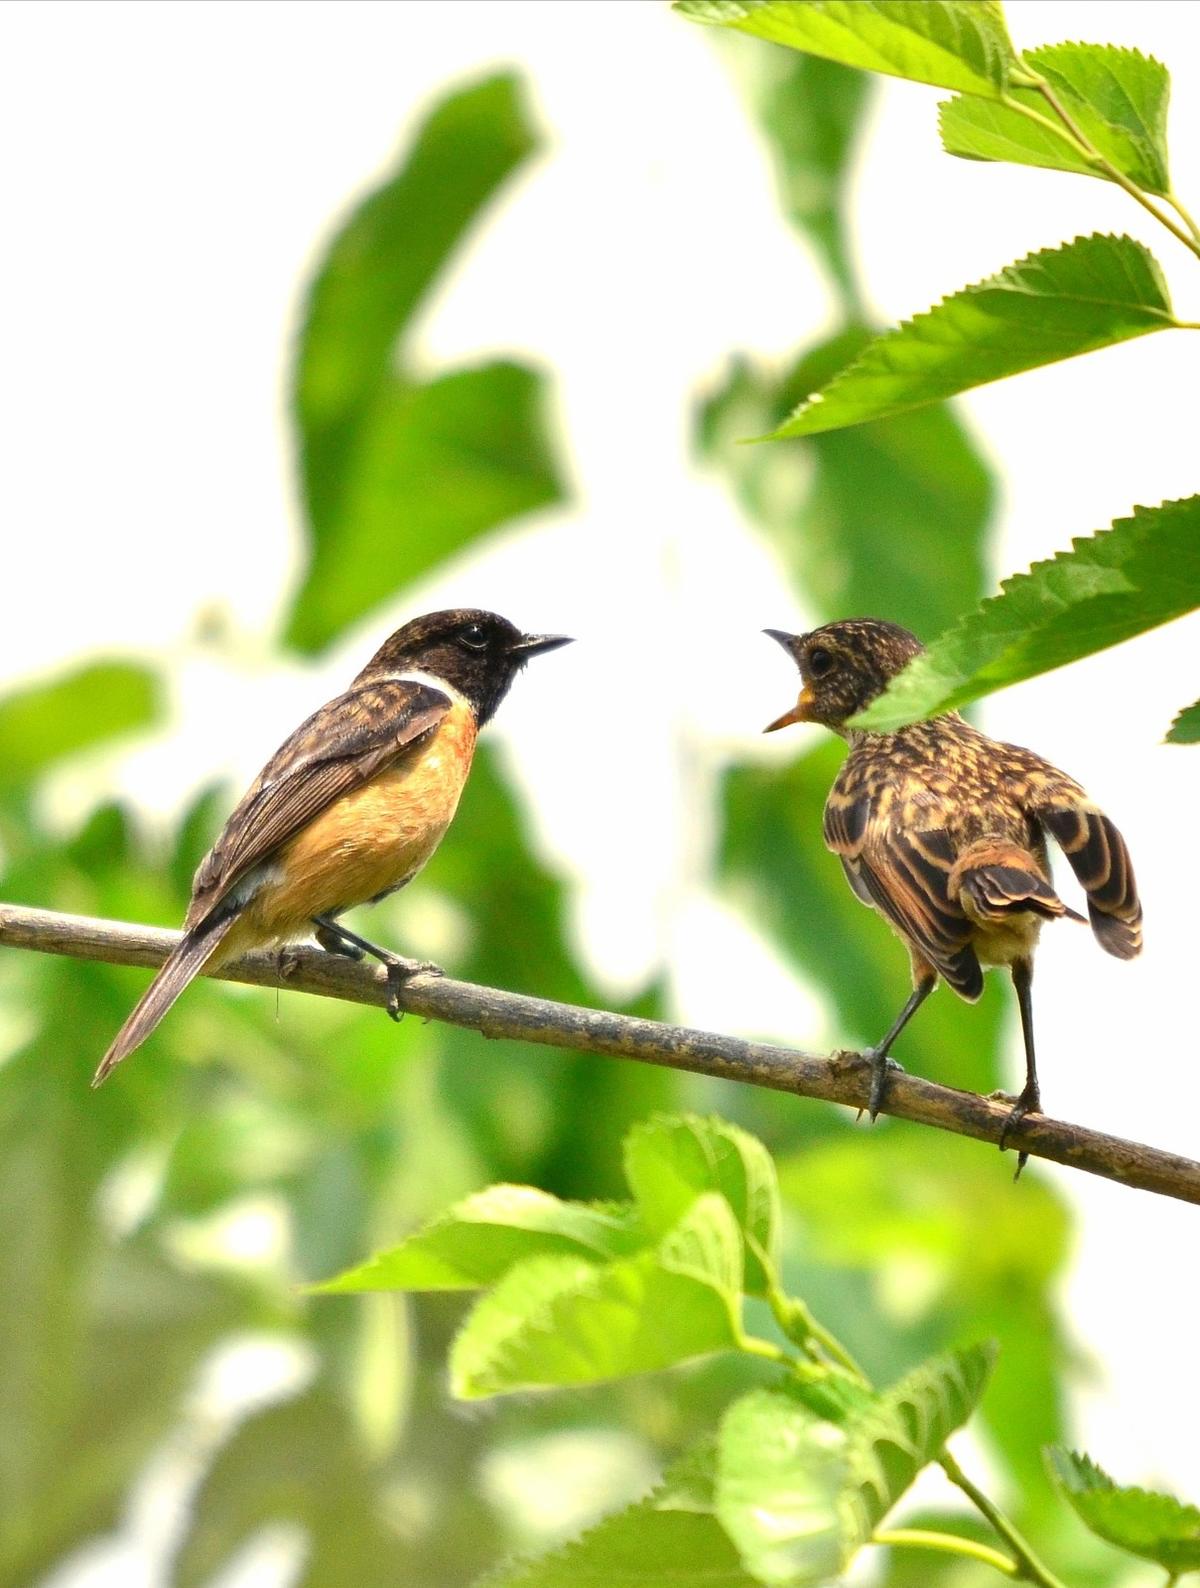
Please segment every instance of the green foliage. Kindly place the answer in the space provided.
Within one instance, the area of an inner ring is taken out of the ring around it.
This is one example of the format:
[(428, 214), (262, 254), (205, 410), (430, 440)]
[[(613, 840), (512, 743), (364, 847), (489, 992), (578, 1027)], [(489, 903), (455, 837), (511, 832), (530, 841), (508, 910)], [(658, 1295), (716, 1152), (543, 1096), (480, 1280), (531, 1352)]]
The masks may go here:
[(1171, 1577), (1200, 1570), (1200, 1510), (1167, 1494), (1119, 1485), (1086, 1456), (1058, 1446), (1047, 1451), (1050, 1468), (1058, 1487), (1087, 1527), (1108, 1542), (1161, 1565)]
[[(537, 1193), (498, 1186), (463, 1206), (481, 1210), (499, 1232), (533, 1223), (547, 1243), (541, 1253), (494, 1263), (486, 1280), (475, 1250), (470, 1251), (471, 1283), (492, 1283), (458, 1332), (450, 1353), (451, 1392), (466, 1399), (629, 1376), (667, 1367), (703, 1353), (722, 1351), (764, 1356), (789, 1370), (777, 1387), (755, 1389), (729, 1406), (716, 1439), (691, 1451), (654, 1494), (544, 1561), (503, 1572), (489, 1582), (534, 1584), (594, 1580), (629, 1581), (678, 1546), (680, 1581), (688, 1561), (707, 1546), (736, 1583), (738, 1566), (717, 1543), (714, 1516), (754, 1582), (816, 1585), (847, 1566), (883, 1517), (977, 1407), (995, 1352), (982, 1346), (928, 1361), (879, 1395), (843, 1362), (844, 1353), (810, 1316), (801, 1298), (783, 1296), (777, 1260), (779, 1197), (774, 1168), (760, 1142), (720, 1120), (659, 1115), (627, 1136), (624, 1159), (642, 1231), (642, 1248), (625, 1256), (550, 1248), (577, 1219), (588, 1230), (598, 1210), (586, 1204), (547, 1206)], [(458, 1255), (439, 1268), (452, 1220), (447, 1216), (402, 1248), (335, 1281), (339, 1290), (378, 1289), (388, 1273), (398, 1287), (425, 1288), (443, 1272), (445, 1289), (464, 1283)], [(767, 1294), (795, 1352), (745, 1334), (740, 1314), (755, 1290)], [(604, 1209), (628, 1238), (631, 1209)]]
[(100, 662), (81, 667), (60, 678), (15, 692), (0, 703), (0, 794), (25, 787), (59, 761), (115, 737), (155, 725), (161, 714), (161, 697), (157, 677), (147, 669), (129, 662)]
[(1170, 742), (1181, 743), (1193, 743), (1200, 742), (1200, 700), (1179, 712), (1170, 727), (1167, 737)]
[(696, 1201), (708, 1191), (718, 1192), (733, 1212), (745, 1247), (745, 1285), (750, 1294), (766, 1294), (779, 1261), (781, 1212), (775, 1167), (762, 1142), (723, 1120), (657, 1116), (634, 1127), (625, 1140), (624, 1169), (644, 1228), (658, 1235), (669, 1231)]
[(856, 719), (868, 727), (884, 729), (960, 706), (989, 692), (1106, 648), (1192, 610), (1200, 583), (1200, 496), (1137, 510), (1131, 518), (1119, 520), (1108, 530), (1074, 542), (1072, 549), (1002, 583), (1001, 592), (944, 634)]
[(400, 1245), (314, 1289), (318, 1292), (331, 1293), (376, 1289), (418, 1291), (480, 1288), (495, 1282), (519, 1261), (532, 1256), (571, 1255), (595, 1262), (628, 1251), (637, 1235), (628, 1209), (567, 1203), (529, 1186), (497, 1185), (466, 1198)]
[(488, 529), (559, 498), (561, 489), (543, 424), (542, 376), (524, 366), (503, 360), (425, 380), (404, 357), (405, 345), (421, 303), (489, 201), (538, 147), (515, 78), (503, 74), (449, 95), (427, 117), (403, 166), (356, 210), (330, 247), (313, 284), (297, 359), (295, 405), (302, 447), (302, 475), (312, 534), (312, 558), (289, 620), (288, 642), (304, 651), (317, 650), (423, 573)]
[(743, 46), (734, 52), (734, 63), (745, 86), (748, 105), (760, 125), (773, 159), (781, 206), (787, 217), (811, 241), (841, 292), (851, 301), (857, 301), (855, 273), (846, 235), (845, 178), (872, 82), (865, 74), (814, 55), (760, 49), (755, 43), (730, 36), (726, 42)]
[(951, 154), (973, 159), (999, 160), (1113, 179), (1102, 160), (1146, 192), (1165, 196), (1170, 190), (1166, 136), (1169, 76), (1164, 66), (1135, 50), (1106, 45), (1065, 43), (1026, 51), (1023, 62), (1047, 82), (1083, 137), (1082, 141), (1049, 115), (1045, 96), (1037, 89), (1012, 89), (1005, 104), (962, 95), (939, 107), (939, 124), (943, 146)]
[(982, 282), (962, 290), (897, 329), (875, 339), (821, 391), (807, 397), (792, 416), (772, 433), (775, 439), (812, 435), (911, 410), (983, 384), (1175, 325), (1162, 272), (1148, 250), (1130, 238), (1095, 235), (1030, 255)]
[[(978, 160), (1004, 160), (1103, 177), (1122, 186), (1199, 258), (1200, 230), (1171, 191), (1167, 146), (1168, 72), (1160, 63), (1131, 49), (1081, 43), (1050, 45), (1015, 55), (998, 6), (936, 4), (828, 4), (816, 0), (678, 0), (683, 14), (847, 64), (959, 89), (939, 112), (943, 146), (952, 154)], [(958, 291), (901, 327), (865, 341), (854, 326), (841, 339), (848, 361), (808, 381), (795, 412), (768, 432), (771, 440), (815, 437), (920, 408), (985, 383), (1162, 329), (1184, 328), (1173, 314), (1164, 275), (1148, 249), (1128, 237), (1094, 235), (1029, 256), (979, 284)], [(892, 729), (1088, 654), (1197, 607), (1200, 589), (1193, 572), (1178, 579), (1168, 600), (1132, 588), (1124, 601), (1105, 602), (1115, 590), (1088, 582), (1108, 567), (1105, 551), (1051, 564), (1068, 584), (1077, 570), (1085, 585), (1069, 590), (1065, 607), (1051, 618), (1036, 601), (1030, 618), (1012, 594), (1026, 586), (1011, 580), (998, 601), (951, 630), (862, 719), (862, 726)], [(792, 146), (772, 124), (778, 157), (805, 159), (803, 139)], [(977, 635), (984, 666), (961, 660)], [(906, 621), (887, 601), (845, 610), (877, 610)], [(988, 645), (1002, 628), (1011, 661)], [(829, 566), (822, 546), (805, 557), (812, 564)], [(1171, 737), (1189, 743), (1187, 720)], [(965, 68), (972, 80), (950, 83)], [(1121, 609), (1109, 622), (1106, 605)]]
[(850, 66), (991, 97), (1001, 96), (1016, 61), (1000, 5), (990, 0), (872, 0), (760, 0), (676, 0), (675, 8), (692, 20), (728, 27)]

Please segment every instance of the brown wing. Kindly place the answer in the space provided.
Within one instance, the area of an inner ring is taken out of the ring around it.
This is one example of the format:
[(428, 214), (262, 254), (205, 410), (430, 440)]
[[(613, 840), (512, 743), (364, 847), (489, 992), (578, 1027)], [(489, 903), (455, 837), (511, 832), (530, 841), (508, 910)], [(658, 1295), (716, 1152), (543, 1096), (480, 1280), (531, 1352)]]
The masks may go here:
[(824, 835), (827, 846), (838, 855), (858, 897), (875, 906), (905, 941), (911, 944), (963, 998), (974, 1000), (982, 993), (983, 974), (971, 942), (971, 924), (949, 893), (949, 876), (955, 860), (954, 844), (945, 828), (908, 830), (876, 809), (870, 790), (842, 791), (836, 783), (825, 809)]
[(428, 685), (412, 681), (384, 680), (357, 685), (320, 708), (284, 742), (243, 797), (196, 873), (186, 926), (193, 926), (229, 895), (243, 879), (335, 800), (373, 778), (442, 721), (452, 707), (448, 696)]
[(1142, 912), (1129, 851), (1117, 827), (1079, 791), (1078, 797), (1070, 800), (1068, 790), (1059, 790), (1055, 799), (1035, 808), (1036, 817), (1061, 848), (1086, 893), (1092, 929), (1101, 946), (1116, 957), (1129, 960), (1139, 954), (1142, 944)]

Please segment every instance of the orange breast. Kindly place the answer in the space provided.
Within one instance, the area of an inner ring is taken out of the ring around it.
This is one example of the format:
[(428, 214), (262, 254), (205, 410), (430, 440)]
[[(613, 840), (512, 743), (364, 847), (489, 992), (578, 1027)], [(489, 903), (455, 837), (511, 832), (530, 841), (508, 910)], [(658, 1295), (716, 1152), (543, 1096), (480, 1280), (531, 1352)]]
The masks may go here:
[(431, 857), (455, 813), (472, 759), (476, 737), (475, 719), (466, 704), (457, 704), (432, 734), (372, 781), (333, 803), (281, 849), (273, 868), (277, 874), (258, 891), (239, 924), (238, 939), (259, 942), (280, 941), (304, 931), (312, 917), (352, 907), (390, 891), (411, 879)]

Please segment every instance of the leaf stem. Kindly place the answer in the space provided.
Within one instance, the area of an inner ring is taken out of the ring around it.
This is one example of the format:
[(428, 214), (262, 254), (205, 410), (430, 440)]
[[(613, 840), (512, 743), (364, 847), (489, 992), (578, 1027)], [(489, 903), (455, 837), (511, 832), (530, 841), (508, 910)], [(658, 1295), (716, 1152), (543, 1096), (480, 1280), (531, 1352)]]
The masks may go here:
[(816, 1320), (803, 1301), (785, 1294), (777, 1284), (770, 1283), (766, 1298), (783, 1333), (802, 1349), (812, 1354), (811, 1345), (814, 1341), (824, 1353), (858, 1381), (869, 1387), (869, 1380), (861, 1367), (841, 1342)]
[(1200, 227), (1179, 199), (1172, 193), (1168, 193), (1165, 197), (1165, 201), (1173, 208), (1195, 239), (1200, 243)]
[(873, 1535), (871, 1542), (879, 1546), (921, 1548), (955, 1554), (977, 1560), (1012, 1578), (1018, 1578), (1020, 1569), (1017, 1563), (998, 1551), (980, 1542), (962, 1536), (920, 1529), (895, 1529), (879, 1531)]
[[(1166, 199), (1185, 221), (1190, 230), (1184, 230), (1154, 204), (1148, 195), (1101, 153), (1077, 124), (1046, 79), (1035, 74), (1033, 86), (1057, 117), (1080, 152), (1110, 179), (1119, 186), (1195, 255), (1200, 258), (1200, 236), (1191, 220), (1172, 198)], [(1005, 104), (1047, 125), (1053, 125), (1033, 111), (1006, 97)]]
[(747, 1354), (757, 1356), (782, 1366), (791, 1367), (794, 1360), (789, 1353), (775, 1343), (753, 1335), (742, 1333), (738, 1340), (738, 1349)]
[(1036, 1556), (1031, 1547), (1009, 1519), (998, 1508), (967, 1476), (949, 1451), (944, 1448), (937, 1459), (947, 1476), (972, 1502), (1012, 1551), (1017, 1569), (1014, 1575), (1020, 1580), (1031, 1582), (1042, 1588), (1067, 1588)]

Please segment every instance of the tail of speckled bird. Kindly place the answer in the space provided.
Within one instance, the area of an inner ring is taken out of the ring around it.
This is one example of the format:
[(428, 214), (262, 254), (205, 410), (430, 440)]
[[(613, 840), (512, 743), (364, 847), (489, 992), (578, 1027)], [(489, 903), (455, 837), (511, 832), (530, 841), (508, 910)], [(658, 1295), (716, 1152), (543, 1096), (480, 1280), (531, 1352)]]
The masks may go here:
[(188, 985), (209, 961), (237, 919), (236, 913), (221, 918), (202, 921), (186, 933), (159, 970), (151, 984), (120, 1029), (100, 1063), (93, 1078), (92, 1087), (99, 1086), (117, 1065), (145, 1041)]
[(982, 922), (999, 922), (1012, 915), (1031, 912), (1047, 919), (1066, 917), (1079, 921), (1084, 919), (1060, 899), (1033, 856), (1016, 844), (994, 841), (983, 841), (972, 846), (958, 858), (951, 876), (951, 889), (961, 900), (968, 916)]
[(1037, 811), (1040, 820), (1062, 849), (1087, 896), (1089, 916), (1094, 935), (1106, 952), (1125, 960), (1138, 956), (1142, 946), (1142, 911), (1129, 851), (1119, 831), (1107, 816), (1093, 806), (1082, 804), (1053, 807)]

